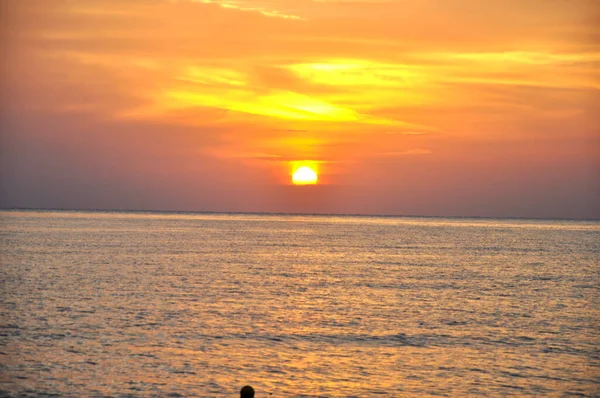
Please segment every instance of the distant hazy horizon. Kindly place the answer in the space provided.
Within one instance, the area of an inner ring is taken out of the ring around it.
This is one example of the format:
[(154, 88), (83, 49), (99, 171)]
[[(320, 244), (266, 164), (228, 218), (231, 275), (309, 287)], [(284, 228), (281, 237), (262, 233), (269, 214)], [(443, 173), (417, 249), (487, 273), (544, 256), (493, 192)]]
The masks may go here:
[(413, 214), (387, 214), (375, 213), (371, 214), (363, 213), (340, 213), (278, 212), (240, 211), (189, 210), (133, 209), (101, 208), (40, 208), (18, 207), (0, 207), (0, 211), (6, 211), (59, 212), (87, 212), (92, 213), (96, 212), (105, 213), (138, 213), (173, 214), (208, 215), (212, 214), (233, 215), (302, 216), (361, 217), (402, 218), (461, 219), (518, 220), (525, 221), (529, 220), (534, 221), (566, 221), (599, 222), (600, 218), (555, 218), (533, 217), (514, 217), (508, 216), (504, 217), (486, 216), (462, 215), (435, 215)]

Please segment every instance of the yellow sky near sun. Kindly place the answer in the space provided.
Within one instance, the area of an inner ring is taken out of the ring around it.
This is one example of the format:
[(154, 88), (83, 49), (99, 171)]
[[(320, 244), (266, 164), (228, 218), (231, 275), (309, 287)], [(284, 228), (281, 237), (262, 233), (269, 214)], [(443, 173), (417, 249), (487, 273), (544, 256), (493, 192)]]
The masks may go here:
[[(199, 131), (218, 130), (219, 138), (198, 144), (198, 152), (211, 157), (244, 159), (250, 166), (265, 169), (281, 184), (292, 161), (311, 160), (319, 163), (326, 182), (343, 182), (345, 169), (372, 158), (437, 156), (441, 159), (477, 156), (477, 151), (466, 147), (513, 141), (526, 156), (552, 156), (557, 145), (568, 145), (571, 156), (580, 156), (594, 133), (588, 125), (593, 105), (598, 103), (600, 51), (597, 41), (598, 4), (592, 1), (508, 1), (502, 2), (423, 0), (410, 1), (298, 0), (104, 0), (83, 2), (41, 0), (5, 5), (8, 50), (5, 55), (9, 70), (19, 70), (22, 91), (40, 92), (24, 106), (48, 112), (82, 112), (104, 120), (152, 122), (196, 127)], [(547, 137), (553, 144), (532, 145), (532, 141)]]

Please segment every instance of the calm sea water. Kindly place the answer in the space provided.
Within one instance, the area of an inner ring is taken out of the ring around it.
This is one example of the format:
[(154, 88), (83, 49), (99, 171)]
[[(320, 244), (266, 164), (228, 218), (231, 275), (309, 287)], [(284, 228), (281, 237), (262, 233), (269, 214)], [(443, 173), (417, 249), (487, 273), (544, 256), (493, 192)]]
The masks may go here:
[(253, 384), (259, 397), (541, 396), (598, 396), (600, 392), (600, 331), (599, 296), (600, 224), (596, 222), (419, 218), (74, 212), (0, 212), (1, 261), (0, 396), (194, 396), (198, 397), (235, 396), (244, 384)]

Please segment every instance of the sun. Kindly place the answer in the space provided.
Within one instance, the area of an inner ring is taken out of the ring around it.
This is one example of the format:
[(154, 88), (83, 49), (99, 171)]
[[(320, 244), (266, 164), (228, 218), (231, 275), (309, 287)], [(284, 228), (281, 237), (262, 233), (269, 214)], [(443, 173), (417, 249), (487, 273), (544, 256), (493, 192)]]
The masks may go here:
[(307, 166), (302, 166), (295, 170), (292, 176), (292, 182), (296, 185), (303, 185), (316, 184), (318, 180), (317, 173), (311, 168)]

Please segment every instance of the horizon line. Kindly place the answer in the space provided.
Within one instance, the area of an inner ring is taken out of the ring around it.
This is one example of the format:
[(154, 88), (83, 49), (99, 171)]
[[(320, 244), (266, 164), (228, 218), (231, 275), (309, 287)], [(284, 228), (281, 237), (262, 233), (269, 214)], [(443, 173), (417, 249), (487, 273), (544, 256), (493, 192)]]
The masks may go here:
[(432, 218), (465, 219), (526, 220), (543, 221), (588, 221), (599, 222), (600, 218), (556, 218), (534, 217), (502, 216), (476, 216), (472, 215), (466, 216), (454, 215), (450, 216), (434, 215), (402, 214), (364, 213), (340, 213), (286, 212), (235, 211), (192, 210), (168, 210), (146, 209), (116, 209), (112, 208), (108, 209), (96, 208), (44, 208), (22, 207), (6, 207), (0, 206), (0, 211), (29, 211), (52, 212), (88, 212), (119, 213), (148, 213), (171, 214), (228, 214), (251, 215), (295, 216), (340, 217), (369, 217), (392, 218)]

